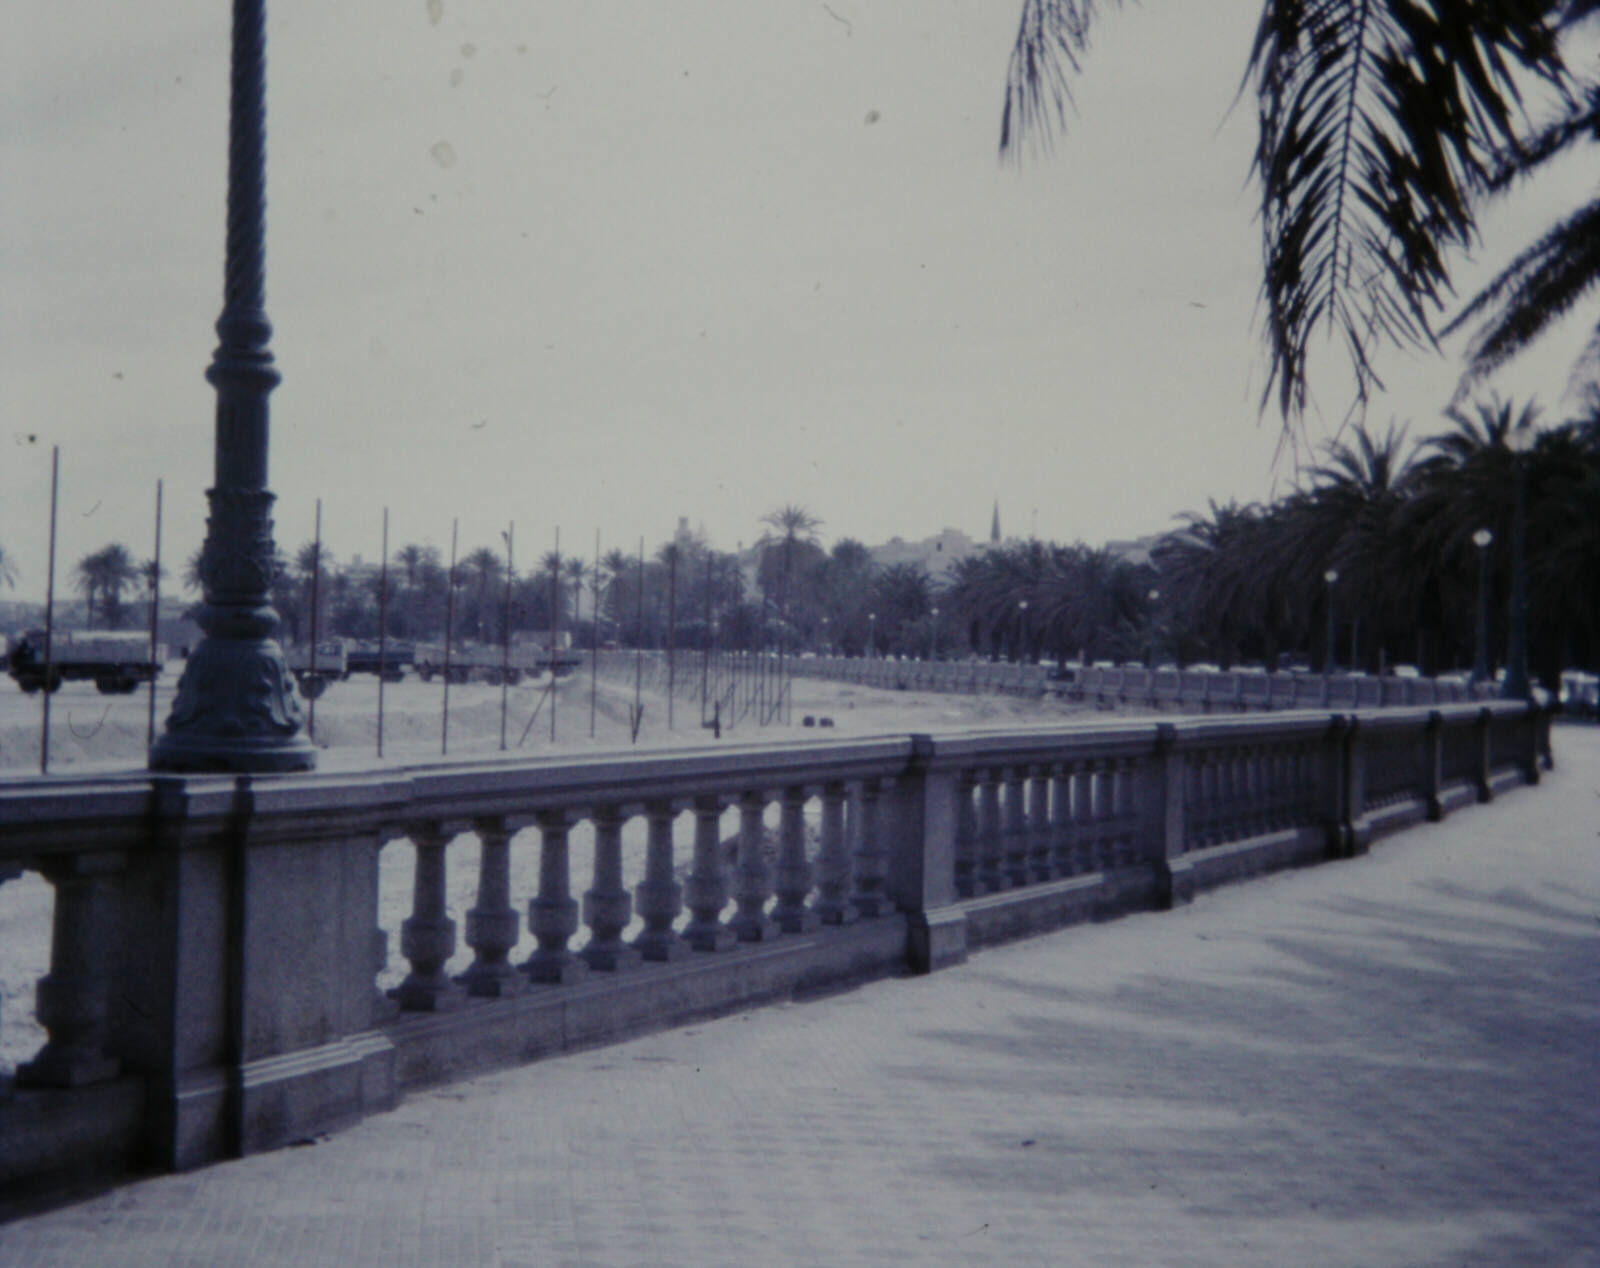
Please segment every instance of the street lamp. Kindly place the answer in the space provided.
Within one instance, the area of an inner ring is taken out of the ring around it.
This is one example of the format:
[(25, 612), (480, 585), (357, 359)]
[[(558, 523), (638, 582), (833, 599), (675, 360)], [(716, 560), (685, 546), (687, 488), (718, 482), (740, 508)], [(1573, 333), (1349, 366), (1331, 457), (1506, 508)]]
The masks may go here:
[[(1150, 644), (1149, 661), (1152, 672), (1157, 666), (1158, 642), (1158, 633), (1156, 613), (1153, 609), (1151, 616), (1150, 627)], [(1158, 588), (1151, 588), (1148, 593), (1148, 598), (1154, 610), (1160, 599), (1160, 592)]]
[(932, 649), (930, 659), (934, 661), (938, 660), (939, 620), (940, 610), (938, 606), (933, 606), (930, 611), (933, 624), (932, 631)]
[(869, 659), (874, 658), (876, 653), (875, 640), (875, 631), (876, 613), (868, 613), (869, 629), (868, 654)]
[(1332, 674), (1335, 670), (1336, 632), (1335, 587), (1340, 575), (1337, 569), (1329, 568), (1322, 576), (1328, 587), (1327, 602), (1328, 611), (1326, 655), (1325, 662), (1325, 674)]
[(1487, 587), (1487, 550), (1493, 540), (1493, 532), (1487, 528), (1479, 528), (1472, 536), (1472, 541), (1477, 549), (1478, 565), (1475, 646), (1475, 657), (1471, 680), (1475, 685), (1489, 678), (1488, 629), (1489, 621)]
[(1028, 600), (1023, 599), (1019, 601), (1019, 625), (1020, 641), (1018, 663), (1022, 663), (1026, 660), (1027, 652), (1027, 612), (1029, 605)]
[(1512, 585), (1507, 662), (1501, 695), (1507, 699), (1527, 699), (1531, 696), (1528, 663), (1527, 626), (1527, 564), (1526, 455), (1533, 446), (1536, 436), (1531, 426), (1510, 427), (1505, 434), (1505, 444), (1512, 454), (1514, 498), (1512, 549)]
[(310, 770), (316, 766), (316, 750), (304, 734), (294, 680), (274, 636), (280, 621), (269, 597), (275, 558), (271, 513), (274, 497), (268, 488), (269, 394), (280, 380), (269, 346), (271, 331), (264, 304), (265, 206), (265, 0), (235, 0), (233, 11), (224, 308), (215, 326), (220, 340), (206, 375), (216, 391), (215, 486), (206, 492), (211, 511), (199, 565), (204, 597), (196, 619), (205, 634), (186, 662), (163, 734), (149, 751), (151, 769), (182, 771), (276, 772)]

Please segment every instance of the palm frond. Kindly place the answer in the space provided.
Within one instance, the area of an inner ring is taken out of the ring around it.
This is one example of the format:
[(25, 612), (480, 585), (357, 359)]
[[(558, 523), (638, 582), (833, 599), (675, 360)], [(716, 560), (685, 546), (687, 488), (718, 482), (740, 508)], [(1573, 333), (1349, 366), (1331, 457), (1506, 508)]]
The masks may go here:
[(1461, 387), (1463, 392), (1514, 357), (1570, 309), (1600, 281), (1600, 196), (1555, 225), (1492, 280), (1445, 328), (1446, 335), (1481, 317), (1482, 325), (1469, 344)]
[(999, 148), (1002, 157), (1013, 152), (1026, 139), (1039, 149), (1049, 150), (1053, 128), (1065, 128), (1067, 108), (1072, 104), (1070, 76), (1080, 71), (1080, 58), (1088, 49), (1090, 29), (1098, 14), (1097, 0), (1024, 0), (1017, 37), (1009, 60)]
[(1558, 5), (1532, 0), (1481, 0), (1465, 21), (1458, 5), (1426, 5), (1400, 0), (1267, 0), (1246, 75), (1258, 98), (1260, 134), (1254, 164), (1262, 189), (1265, 333), (1270, 361), (1262, 409), (1275, 397), (1286, 426), (1296, 425), (1306, 410), (1308, 355), (1313, 335), (1328, 330), (1345, 343), (1355, 374), (1358, 406), (1379, 383), (1370, 356), (1375, 344), (1432, 345), (1431, 319), (1451, 290), (1445, 253), (1474, 239), (1473, 195), (1486, 185), (1498, 153), (1514, 144), (1519, 129), (1520, 77), (1530, 75), (1561, 84), (1566, 77), (1556, 45)]

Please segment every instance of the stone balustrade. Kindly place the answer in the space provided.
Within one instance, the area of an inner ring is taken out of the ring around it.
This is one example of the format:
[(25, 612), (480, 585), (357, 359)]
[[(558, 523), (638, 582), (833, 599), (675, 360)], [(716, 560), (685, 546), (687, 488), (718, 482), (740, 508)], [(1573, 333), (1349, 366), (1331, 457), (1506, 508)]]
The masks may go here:
[[(391, 1106), (406, 1088), (826, 986), (960, 962), (971, 948), (1076, 921), (1183, 903), (1210, 886), (1273, 868), (1362, 853), (1376, 837), (1538, 778), (1538, 754), (1548, 754), (1548, 717), (1527, 705), (1495, 704), (1157, 719), (560, 759), (491, 761), (269, 777), (128, 775), (0, 779), (0, 881), (35, 871), (55, 889), (49, 972), (38, 983), (35, 1015), (49, 1038), (0, 1088), (0, 1184), (15, 1185), (93, 1166), (181, 1168), (289, 1142)], [(406, 970), (390, 991), (377, 989), (389, 942), (380, 925), (380, 855), (404, 838), (414, 858), (397, 945)], [(452, 841), (477, 838), (473, 904), (457, 918), (449, 906)]]

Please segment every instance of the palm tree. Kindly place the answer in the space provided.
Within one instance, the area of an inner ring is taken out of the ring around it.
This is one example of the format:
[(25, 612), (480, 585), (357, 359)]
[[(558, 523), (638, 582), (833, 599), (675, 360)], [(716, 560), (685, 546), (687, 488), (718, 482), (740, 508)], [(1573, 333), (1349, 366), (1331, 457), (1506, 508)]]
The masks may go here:
[(126, 547), (114, 542), (80, 560), (75, 570), (75, 586), (85, 595), (87, 605), (86, 624), (93, 627), (96, 596), (101, 600), (102, 616), (109, 628), (115, 629), (120, 625), (122, 614), (122, 590), (139, 580), (140, 571)]
[(488, 609), (488, 597), (491, 589), (503, 574), (501, 556), (489, 547), (480, 547), (467, 555), (459, 565), (471, 577), (475, 579), (476, 589), (476, 606), (474, 616), (474, 626), (478, 640), (483, 641), (485, 637), (485, 614)]
[[(780, 625), (778, 678), (780, 682), (784, 681), (784, 666), (789, 635), (788, 622), (788, 607), (796, 546), (800, 544), (816, 545), (816, 530), (823, 522), (802, 506), (795, 504), (786, 504), (778, 509), (763, 516), (761, 522), (777, 531), (782, 553), (782, 568), (779, 595), (779, 621)], [(766, 540), (772, 540), (769, 534)]]
[[(1304, 419), (1309, 346), (1327, 333), (1343, 344), (1355, 372), (1357, 408), (1377, 384), (1370, 357), (1376, 345), (1434, 346), (1434, 321), (1451, 299), (1450, 256), (1474, 245), (1482, 206), (1527, 173), (1600, 131), (1600, 65), (1590, 55), (1585, 78), (1576, 77), (1562, 56), (1572, 28), (1600, 10), (1594, 0), (1324, 0), (1265, 0), (1245, 79), (1258, 103), (1259, 137), (1254, 162), (1263, 234), (1265, 337), (1269, 368), (1261, 405), (1276, 401), (1287, 428)], [(1573, 212), (1521, 255), (1445, 328), (1484, 319), (1469, 355), (1468, 375), (1487, 373), (1535, 337), (1600, 281), (1600, 198)], [(1094, 0), (1025, 0), (1009, 68), (1000, 137), (1001, 153), (1014, 151), (1025, 137), (1048, 143), (1051, 127), (1064, 124), (1071, 84), (1098, 10)], [(1539, 128), (1524, 128), (1524, 97), (1536, 82), (1555, 100), (1555, 116)], [(1578, 366), (1591, 376), (1600, 365), (1599, 328)]]
[(578, 621), (581, 611), (581, 600), (584, 583), (589, 574), (589, 567), (581, 557), (574, 556), (564, 561), (563, 570), (567, 579), (571, 583), (573, 595), (573, 613), (572, 618), (574, 625)]

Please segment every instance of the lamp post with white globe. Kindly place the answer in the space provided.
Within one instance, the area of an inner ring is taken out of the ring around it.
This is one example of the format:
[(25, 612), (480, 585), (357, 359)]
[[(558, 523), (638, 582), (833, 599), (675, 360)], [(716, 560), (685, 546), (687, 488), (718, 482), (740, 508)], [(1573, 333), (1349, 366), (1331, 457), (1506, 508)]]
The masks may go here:
[(1489, 528), (1479, 528), (1472, 536), (1472, 541), (1477, 550), (1477, 599), (1474, 667), (1470, 679), (1475, 684), (1485, 681), (1490, 677), (1488, 648), (1489, 638), (1489, 618), (1487, 584), (1487, 553), (1494, 536)]

